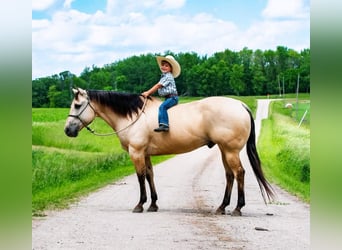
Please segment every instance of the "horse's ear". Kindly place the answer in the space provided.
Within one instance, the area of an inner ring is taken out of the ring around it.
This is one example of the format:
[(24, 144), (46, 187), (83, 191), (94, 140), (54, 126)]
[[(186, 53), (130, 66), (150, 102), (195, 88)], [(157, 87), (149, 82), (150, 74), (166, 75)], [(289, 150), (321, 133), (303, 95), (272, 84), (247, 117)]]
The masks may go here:
[(75, 96), (79, 91), (77, 90), (79, 89), (76, 89), (72, 88), (72, 90)]
[(79, 93), (84, 96), (87, 95), (87, 92), (84, 90), (80, 88), (78, 88)]

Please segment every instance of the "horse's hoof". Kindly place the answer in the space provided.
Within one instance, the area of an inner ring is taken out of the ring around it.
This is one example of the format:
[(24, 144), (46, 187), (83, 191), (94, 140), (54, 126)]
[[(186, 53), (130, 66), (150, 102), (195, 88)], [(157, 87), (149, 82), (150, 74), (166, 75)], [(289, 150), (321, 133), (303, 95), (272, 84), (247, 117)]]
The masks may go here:
[(217, 215), (224, 215), (225, 214), (225, 210), (221, 208), (218, 208), (215, 213)]
[(231, 214), (231, 216), (241, 216), (242, 214), (240, 210), (236, 210), (236, 208)]
[(133, 210), (132, 212), (135, 213), (142, 213), (143, 211), (143, 206), (139, 205), (137, 205)]
[(156, 205), (151, 205), (148, 209), (147, 211), (150, 212), (157, 212), (158, 210), (158, 206)]

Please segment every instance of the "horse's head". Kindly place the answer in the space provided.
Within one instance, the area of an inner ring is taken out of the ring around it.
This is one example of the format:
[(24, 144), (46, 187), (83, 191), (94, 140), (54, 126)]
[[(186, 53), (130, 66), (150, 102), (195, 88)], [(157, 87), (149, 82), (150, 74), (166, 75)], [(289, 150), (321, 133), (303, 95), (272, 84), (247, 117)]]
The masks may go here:
[(65, 126), (64, 130), (66, 135), (70, 137), (76, 137), (79, 131), (84, 127), (87, 127), (95, 119), (96, 115), (95, 111), (90, 102), (87, 92), (80, 88), (76, 88), (78, 89), (73, 89), (74, 97), (72, 102), (71, 107)]

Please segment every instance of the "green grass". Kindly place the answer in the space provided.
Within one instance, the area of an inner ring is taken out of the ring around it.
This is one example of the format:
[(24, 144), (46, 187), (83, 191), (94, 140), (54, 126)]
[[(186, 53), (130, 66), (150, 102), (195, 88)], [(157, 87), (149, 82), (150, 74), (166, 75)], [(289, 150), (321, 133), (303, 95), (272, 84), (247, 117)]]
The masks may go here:
[[(303, 118), (301, 125), (302, 126), (310, 127), (310, 101), (308, 100), (300, 100), (296, 101), (296, 99), (287, 99), (283, 101), (283, 106), (281, 110), (279, 107), (278, 112), (280, 113), (288, 116), (292, 118), (296, 121), (298, 125)], [(291, 104), (293, 108), (284, 108), (286, 104)]]
[(310, 202), (310, 130), (308, 126), (304, 126), (298, 127), (298, 123), (292, 116), (292, 110), (285, 109), (283, 101), (271, 102), (270, 114), (271, 112), (270, 119), (262, 120), (262, 126), (261, 133), (259, 138), (258, 145), (260, 156), (266, 176), (273, 182), (305, 201)]
[(32, 111), (32, 122), (45, 122), (43, 123), (50, 122), (54, 122), (66, 120), (67, 117), (69, 113), (69, 108), (33, 108)]
[(65, 207), (70, 201), (93, 190), (129, 174), (133, 173), (134, 169), (131, 165), (130, 159), (126, 153), (117, 154), (99, 153), (93, 153), (69, 150), (58, 150), (39, 146), (32, 149), (32, 191), (33, 195), (32, 200), (33, 213), (44, 209), (51, 208)]

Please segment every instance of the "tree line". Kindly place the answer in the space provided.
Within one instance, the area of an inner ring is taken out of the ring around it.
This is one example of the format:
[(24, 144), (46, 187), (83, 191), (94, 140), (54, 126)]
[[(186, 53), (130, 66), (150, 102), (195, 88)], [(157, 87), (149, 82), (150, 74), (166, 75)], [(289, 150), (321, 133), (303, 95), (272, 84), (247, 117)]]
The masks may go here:
[[(211, 56), (201, 56), (194, 52), (178, 53), (167, 51), (163, 55), (172, 54), (182, 67), (181, 75), (176, 79), (177, 88), (180, 95), (189, 96), (240, 95), (246, 96), (255, 95), (280, 94), (284, 92), (291, 93), (296, 92), (298, 77), (299, 79), (299, 92), (310, 92), (310, 48), (298, 52), (283, 46), (279, 46), (274, 50), (254, 50), (244, 48), (240, 51), (232, 51), (228, 49), (216, 53)], [(140, 93), (148, 89), (160, 80), (160, 72), (155, 58), (156, 54), (149, 53), (138, 56), (134, 56), (99, 67), (97, 66), (85, 67), (79, 77), (67, 70), (58, 74), (32, 80), (32, 107), (69, 107), (72, 99), (71, 87), (80, 87), (86, 89), (94, 89), (113, 90), (121, 92)]]

